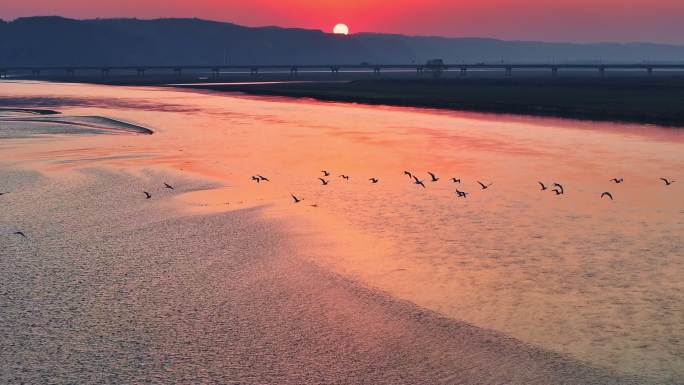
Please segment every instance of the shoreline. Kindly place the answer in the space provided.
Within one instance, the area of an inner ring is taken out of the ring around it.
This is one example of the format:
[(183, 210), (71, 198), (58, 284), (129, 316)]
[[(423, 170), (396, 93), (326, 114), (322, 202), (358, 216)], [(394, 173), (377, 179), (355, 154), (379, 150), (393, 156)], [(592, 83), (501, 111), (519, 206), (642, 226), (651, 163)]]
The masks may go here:
[(154, 86), (241, 93), (249, 95), (300, 98), (310, 98), (321, 101), (438, 109), (524, 116), (553, 117), (578, 120), (657, 125), (675, 128), (684, 127), (684, 75), (661, 75), (649, 77), (596, 77), (572, 75), (554, 78), (540, 75), (507, 78), (489, 76), (462, 78), (449, 77), (437, 79), (400, 76), (380, 78), (345, 74), (334, 78), (322, 75), (293, 77), (278, 75), (265, 75), (257, 77), (234, 76), (198, 81), (196, 77), (179, 79), (174, 77), (153, 75), (143, 79), (134, 77), (109, 78), (83, 77), (72, 78), (48, 77), (38, 80), (126, 86)]

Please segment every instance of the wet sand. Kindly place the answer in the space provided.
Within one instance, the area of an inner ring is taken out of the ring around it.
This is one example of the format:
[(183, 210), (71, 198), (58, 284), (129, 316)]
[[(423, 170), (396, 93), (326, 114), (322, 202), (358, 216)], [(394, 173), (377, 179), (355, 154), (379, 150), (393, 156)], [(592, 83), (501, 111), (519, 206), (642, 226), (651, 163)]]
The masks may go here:
[(58, 111), (43, 109), (0, 108), (0, 138), (19, 138), (43, 135), (86, 134), (100, 134), (104, 133), (111, 134), (130, 133), (151, 135), (153, 131), (147, 128), (102, 116), (75, 116), (61, 115)]
[[(108, 169), (96, 168), (49, 177), (33, 172), (1, 167), (0, 177), (17, 190), (1, 198), (8, 209), (0, 220), (3, 247), (0, 258), (0, 281), (3, 287), (0, 332), (3, 342), (0, 381), (7, 383), (152, 383), (338, 384), (628, 384), (645, 382), (589, 367), (570, 358), (532, 346), (498, 333), (471, 326), (368, 288), (317, 266), (301, 255), (306, 246), (292, 243), (298, 239), (286, 231), (290, 224), (264, 219), (256, 208), (217, 214), (188, 215), (168, 205), (175, 195), (208, 186), (201, 182), (143, 170), (140, 177)], [(157, 189), (151, 202), (140, 198), (139, 186), (148, 186), (171, 178), (183, 186), (176, 191)], [(7, 235), (6, 230), (21, 228), (28, 238)]]

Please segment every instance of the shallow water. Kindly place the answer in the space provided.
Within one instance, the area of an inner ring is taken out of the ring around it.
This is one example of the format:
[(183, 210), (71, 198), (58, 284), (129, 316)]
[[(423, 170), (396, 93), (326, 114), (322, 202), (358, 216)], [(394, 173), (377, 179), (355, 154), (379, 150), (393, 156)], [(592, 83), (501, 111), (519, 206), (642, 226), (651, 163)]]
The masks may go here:
[[(74, 168), (100, 166), (124, 170), (155, 169), (210, 180), (221, 188), (186, 192), (173, 200), (174, 205), (190, 212), (216, 212), (257, 206), (264, 214), (287, 224), (289, 236), (307, 246), (303, 252), (316, 264), (449, 317), (503, 333), (548, 350), (565, 353), (581, 361), (621, 373), (676, 383), (684, 381), (684, 178), (684, 130), (643, 126), (366, 106), (164, 89), (30, 83), (0, 83), (0, 93), (25, 102), (40, 97), (40, 106), (52, 106), (70, 116), (107, 116), (154, 129), (154, 136), (84, 136), (2, 139), (0, 147), (6, 167), (35, 168), (48, 174), (66, 172)], [(564, 184), (565, 195), (540, 190), (537, 181)], [(409, 170), (425, 181), (425, 189), (410, 182), (402, 171)], [(331, 170), (329, 186), (320, 185), (321, 170)], [(257, 173), (268, 177), (270, 182), (255, 183), (249, 178)], [(456, 198), (455, 188), (471, 193), (465, 200)], [(442, 179), (430, 183), (427, 171), (435, 172)], [(291, 203), (290, 192), (304, 199), (300, 204)], [(603, 191), (610, 191), (616, 200), (600, 199)], [(681, 181), (666, 187), (659, 177)], [(476, 180), (494, 184), (484, 192)], [(619, 186), (608, 181), (614, 177), (625, 178)], [(451, 176), (461, 178), (461, 185), (448, 181)], [(347, 183), (337, 176), (341, 173), (351, 177)], [(380, 178), (376, 185), (367, 180), (372, 177)]]

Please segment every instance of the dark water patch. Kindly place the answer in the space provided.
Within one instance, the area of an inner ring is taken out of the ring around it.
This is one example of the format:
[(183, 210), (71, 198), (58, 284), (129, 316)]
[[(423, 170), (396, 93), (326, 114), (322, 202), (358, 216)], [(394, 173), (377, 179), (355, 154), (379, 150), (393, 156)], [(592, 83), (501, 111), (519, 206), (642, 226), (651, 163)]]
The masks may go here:
[(518, 78), (514, 79), (394, 79), (355, 80), (351, 82), (331, 83), (294, 83), (227, 85), (204, 85), (200, 83), (182, 86), (208, 90), (233, 92), (238, 91), (246, 94), (306, 98), (311, 98), (324, 101), (343, 102), (406, 107), (418, 107), (528, 116), (556, 117), (587, 121), (641, 123), (680, 128), (684, 127), (683, 100), (682, 88), (672, 84), (682, 85), (681, 78), (657, 81), (625, 78), (596, 80), (592, 79), (553, 79)]
[(60, 112), (53, 110), (46, 109), (24, 108), (8, 108), (0, 107), (0, 114), (9, 112), (33, 114), (38, 115), (53, 115), (60, 114)]

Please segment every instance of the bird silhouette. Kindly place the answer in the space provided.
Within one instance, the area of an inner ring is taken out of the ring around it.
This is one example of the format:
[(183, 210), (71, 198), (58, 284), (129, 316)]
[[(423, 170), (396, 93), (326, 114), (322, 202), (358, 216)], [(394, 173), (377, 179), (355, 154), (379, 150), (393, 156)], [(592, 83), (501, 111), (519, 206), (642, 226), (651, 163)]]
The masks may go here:
[(408, 171), (404, 171), (404, 175), (406, 175), (410, 178), (409, 179), (413, 178), (413, 177), (412, 173)]
[(481, 186), (481, 188), (484, 190), (488, 189), (493, 183), (490, 183), (486, 185), (483, 183), (479, 181), (476, 182)]
[(330, 173), (328, 171), (324, 170), (320, 171), (324, 174), (323, 175), (327, 177), (328, 176), (330, 176)]
[(293, 199), (295, 204), (298, 203), (299, 203), (303, 200), (297, 197), (293, 194), (291, 194), (291, 196)]
[(619, 184), (623, 182), (623, 178), (614, 178), (609, 181), (611, 181), (617, 184)]
[(431, 178), (431, 182), (437, 182), (440, 178), (435, 175), (434, 173), (430, 172), (427, 173), (429, 174)]
[(553, 183), (555, 184), (552, 186), (559, 188), (561, 192), (562, 195), (564, 192), (564, 188), (561, 184), (557, 183)]
[(456, 192), (457, 196), (460, 198), (467, 198), (467, 196), (469, 193), (461, 191), (457, 189)]
[(259, 177), (259, 180), (264, 181), (270, 182), (271, 181), (267, 178), (261, 175), (258, 174), (256, 175), (258, 179)]
[(252, 180), (256, 182), (256, 183), (260, 183), (261, 179), (260, 178), (256, 176), (252, 176), (251, 179)]
[(554, 189), (551, 191), (555, 192), (555, 195), (562, 195), (565, 193), (562, 190)]
[(459, 184), (461, 183), (461, 179), (457, 178), (451, 178), (452, 182), (455, 183), (459, 183)]
[(669, 186), (676, 181), (672, 180), (669, 180), (665, 178), (660, 178), (660, 180), (661, 180), (666, 184), (664, 185)]
[(345, 175), (341, 175), (338, 177), (345, 179), (345, 180), (349, 180), (349, 176)]
[(545, 184), (540, 181), (538, 181), (538, 183), (541, 187), (542, 192), (543, 191), (548, 189), (547, 186), (543, 185)]
[(319, 207), (318, 204), (311, 204), (310, 207), (314, 207), (315, 208)]
[(413, 176), (416, 185), (420, 185), (424, 188), (426, 187), (423, 182), (424, 181), (419, 180), (416, 176)]
[(613, 199), (613, 197), (611, 193), (609, 192), (604, 192), (601, 194), (601, 198), (603, 198), (605, 196), (609, 197), (612, 201)]
[(378, 183), (380, 181), (376, 178), (370, 178), (369, 181), (374, 184)]
[(164, 183), (165, 187), (165, 188), (173, 190), (175, 190), (173, 186), (169, 185), (168, 183)]
[(0, 192), (0, 196), (10, 193), (8, 192)]
[(144, 191), (145, 196), (146, 194), (146, 199), (149, 199), (153, 196), (148, 192)]
[(18, 235), (23, 237), (26, 238), (26, 236), (22, 231), (18, 231), (13, 233), (14, 235)]
[(317, 178), (321, 181), (322, 185), (328, 185), (329, 181), (326, 180), (322, 178)]

